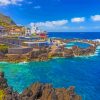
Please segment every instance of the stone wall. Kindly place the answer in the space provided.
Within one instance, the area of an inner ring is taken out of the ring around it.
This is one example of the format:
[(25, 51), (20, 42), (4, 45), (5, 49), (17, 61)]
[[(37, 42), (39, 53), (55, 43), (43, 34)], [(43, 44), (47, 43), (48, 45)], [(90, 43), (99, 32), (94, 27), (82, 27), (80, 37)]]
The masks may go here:
[(32, 48), (9, 48), (8, 50), (8, 54), (23, 54), (28, 53), (32, 51)]
[(15, 38), (8, 38), (0, 37), (0, 43), (6, 44), (8, 45), (12, 45), (15, 46), (13, 45), (18, 46), (22, 45), (23, 41), (24, 42), (23, 40), (19, 40)]

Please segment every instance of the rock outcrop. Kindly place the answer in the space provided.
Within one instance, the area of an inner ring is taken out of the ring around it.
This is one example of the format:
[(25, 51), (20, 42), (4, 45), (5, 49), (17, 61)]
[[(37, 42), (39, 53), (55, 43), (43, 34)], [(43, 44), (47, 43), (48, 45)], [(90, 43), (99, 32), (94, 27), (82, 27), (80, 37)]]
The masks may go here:
[(79, 48), (78, 46), (74, 46), (72, 47), (73, 55), (76, 56), (84, 56), (92, 54), (95, 52), (96, 48), (95, 46), (89, 46), (89, 47), (85, 49)]
[(24, 91), (23, 92), (20, 96), (21, 98), (21, 100), (27, 100), (25, 99), (30, 100), (81, 100), (81, 97), (75, 94), (74, 89), (74, 87), (71, 87), (67, 89), (64, 88), (56, 89), (51, 86), (53, 85), (47, 84), (36, 83), (34, 84), (28, 88)]
[(74, 57), (73, 51), (74, 50), (70, 49), (65, 48), (63, 54), (64, 57)]
[(8, 86), (7, 81), (4, 77), (4, 73), (0, 72), (0, 90), (4, 91), (4, 97), (3, 95), (2, 100), (82, 100), (80, 96), (76, 94), (74, 90), (76, 89), (74, 88), (76, 87), (72, 86), (67, 89), (63, 88), (53, 88), (51, 84), (47, 84), (37, 83), (39, 82), (35, 83), (26, 89), (20, 94), (17, 92), (13, 91), (13, 90), (12, 88)]
[(4, 77), (4, 73), (2, 72), (0, 72), (0, 89), (3, 89), (8, 87), (7, 81)]

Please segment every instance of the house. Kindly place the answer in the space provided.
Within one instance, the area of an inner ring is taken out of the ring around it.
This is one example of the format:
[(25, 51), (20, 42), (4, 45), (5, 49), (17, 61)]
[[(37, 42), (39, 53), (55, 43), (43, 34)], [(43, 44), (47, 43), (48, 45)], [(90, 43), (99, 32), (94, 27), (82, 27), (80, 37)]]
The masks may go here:
[(35, 48), (48, 47), (49, 45), (50, 44), (46, 41), (44, 42), (23, 42), (23, 44), (21, 45), (28, 47)]
[(43, 33), (39, 33), (39, 38), (42, 39), (47, 39), (47, 35), (44, 31)]
[(32, 34), (36, 34), (38, 29), (39, 28), (35, 26), (37, 25), (33, 25), (31, 28), (31, 32)]
[(46, 39), (47, 37), (47, 32), (45, 31), (40, 30), (35, 24), (34, 24), (31, 29), (31, 33), (34, 34), (36, 35), (34, 36), (37, 36), (41, 39)]
[(26, 27), (25, 28), (25, 34), (26, 36), (30, 36), (31, 34), (31, 29)]
[(0, 35), (2, 35), (6, 34), (6, 29), (4, 27), (0, 26)]
[(20, 35), (24, 33), (24, 28), (21, 26), (13, 26), (9, 28), (9, 34), (14, 35)]

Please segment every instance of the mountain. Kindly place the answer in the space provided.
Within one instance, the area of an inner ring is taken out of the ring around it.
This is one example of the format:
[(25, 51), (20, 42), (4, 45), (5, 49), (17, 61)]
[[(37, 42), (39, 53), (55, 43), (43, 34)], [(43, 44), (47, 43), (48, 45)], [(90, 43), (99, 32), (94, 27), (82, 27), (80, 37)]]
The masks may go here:
[(0, 23), (5, 23), (9, 25), (16, 25), (16, 23), (8, 16), (6, 16), (0, 13)]

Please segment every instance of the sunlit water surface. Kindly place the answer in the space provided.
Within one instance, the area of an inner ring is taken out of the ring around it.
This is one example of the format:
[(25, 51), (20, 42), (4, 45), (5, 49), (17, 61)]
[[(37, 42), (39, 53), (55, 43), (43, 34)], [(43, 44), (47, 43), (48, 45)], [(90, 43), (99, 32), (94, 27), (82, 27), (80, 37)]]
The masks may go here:
[(4, 62), (0, 62), (0, 71), (4, 71), (7, 79), (10, 86), (13, 86), (14, 90), (21, 92), (27, 87), (31, 84), (38, 81), (41, 82), (45, 83), (49, 83), (53, 84), (54, 87), (68, 87), (72, 85), (76, 86), (76, 92), (82, 96), (83, 98), (83, 100), (100, 100), (100, 47), (98, 47), (94, 55), (90, 57), (85, 57), (67, 58), (68, 59), (63, 58), (53, 59), (49, 61), (45, 62), (38, 62), (20, 63), (16, 64)]

